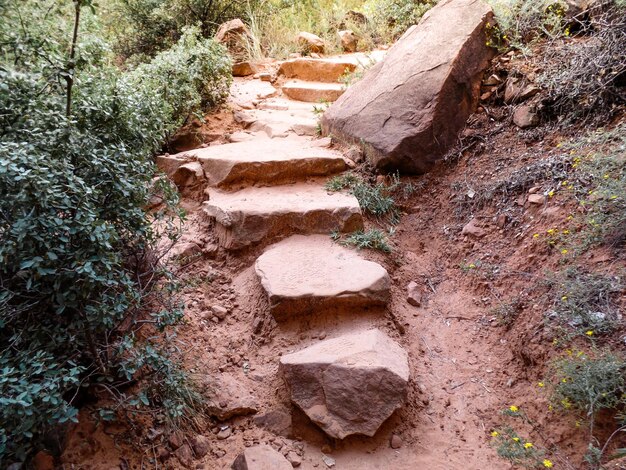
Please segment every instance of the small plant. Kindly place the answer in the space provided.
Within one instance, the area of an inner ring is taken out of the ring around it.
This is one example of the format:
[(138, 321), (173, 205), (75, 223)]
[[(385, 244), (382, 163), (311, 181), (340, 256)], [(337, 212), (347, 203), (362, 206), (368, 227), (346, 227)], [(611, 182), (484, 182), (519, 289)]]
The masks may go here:
[(507, 426), (491, 432), (492, 439), (492, 444), (496, 449), (497, 455), (515, 465), (530, 469), (539, 468), (552, 468), (553, 464), (550, 460), (544, 458), (543, 452), (537, 449), (533, 443), (517, 434), (511, 427)]
[(592, 435), (594, 419), (598, 411), (602, 409), (612, 409), (624, 402), (623, 394), (626, 390), (624, 380), (624, 372), (626, 372), (626, 362), (620, 357), (607, 351), (591, 355), (581, 352), (568, 352), (565, 357), (555, 362), (552, 368), (553, 384), (552, 400), (555, 406), (568, 410), (580, 410), (589, 421)]
[(347, 188), (357, 199), (362, 209), (375, 217), (379, 218), (386, 216), (391, 224), (396, 224), (399, 220), (400, 213), (391, 194), (401, 186), (399, 179), (396, 175), (390, 185), (383, 183), (372, 185), (368, 183), (361, 177), (352, 173), (347, 173), (334, 177), (326, 183), (325, 188), (330, 191), (339, 191)]
[(343, 239), (339, 239), (336, 234), (332, 235), (333, 239), (338, 240), (341, 244), (354, 246), (359, 249), (370, 249), (382, 251), (388, 253), (392, 252), (392, 249), (388, 241), (386, 234), (380, 229), (370, 229), (366, 231), (360, 231), (354, 232), (348, 235)]
[(508, 327), (512, 325), (517, 317), (521, 311), (523, 306), (520, 298), (516, 297), (508, 302), (502, 303), (496, 307), (493, 308), (491, 312), (495, 315), (499, 323), (503, 325)]
[(582, 226), (574, 240), (582, 251), (597, 245), (606, 244), (616, 249), (623, 249), (626, 241), (626, 174), (626, 122), (611, 129), (600, 129), (582, 138), (566, 143), (562, 147), (574, 156), (568, 183), (585, 214)]
[(586, 273), (575, 267), (566, 270), (555, 277), (547, 280), (552, 289), (554, 300), (553, 306), (547, 317), (548, 321), (555, 321), (558, 327), (592, 339), (601, 334), (611, 332), (617, 326), (620, 314), (617, 299), (623, 287), (622, 277), (618, 276), (608, 276), (600, 274)]

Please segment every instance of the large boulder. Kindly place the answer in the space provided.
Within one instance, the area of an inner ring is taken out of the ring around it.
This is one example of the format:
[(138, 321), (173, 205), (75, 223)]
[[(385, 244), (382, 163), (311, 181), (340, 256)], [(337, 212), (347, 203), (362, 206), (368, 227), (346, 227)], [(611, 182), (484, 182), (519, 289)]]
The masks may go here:
[(386, 171), (398, 170), (413, 173), (424, 173), (452, 146), (478, 102), (482, 75), (494, 53), (486, 44), (485, 25), (493, 19), (492, 9), (481, 0), (443, 0), (435, 7), (426, 13), (418, 25), (411, 28), (389, 51), (384, 60), (370, 69), (361, 80), (352, 86), (331, 106), (322, 119), (323, 132), (349, 142), (364, 144), (368, 158), (378, 169)]
[(323, 40), (318, 36), (314, 34), (307, 32), (300, 32), (296, 38), (299, 45), (305, 53), (324, 53), (325, 49), (325, 44)]
[(402, 406), (406, 397), (409, 374), (408, 356), (401, 346), (377, 329), (353, 333), (323, 341), (298, 352), (282, 356), (279, 365), (290, 388), (292, 401), (331, 437), (341, 439), (354, 434), (373, 436), (381, 425), (394, 411)]
[(246, 60), (248, 56), (247, 49), (247, 44), (251, 39), (251, 35), (248, 28), (241, 19), (237, 18), (224, 23), (219, 26), (214, 38), (216, 41), (224, 45), (228, 50), (235, 64)]

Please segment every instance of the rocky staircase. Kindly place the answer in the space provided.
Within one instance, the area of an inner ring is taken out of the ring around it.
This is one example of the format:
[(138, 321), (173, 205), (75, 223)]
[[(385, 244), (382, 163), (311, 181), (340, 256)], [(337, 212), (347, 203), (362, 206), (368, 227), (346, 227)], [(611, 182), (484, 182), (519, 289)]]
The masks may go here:
[[(312, 107), (306, 108), (300, 102), (268, 95), (254, 105), (256, 113), (279, 113), (280, 118), (273, 121), (247, 110), (238, 111), (250, 138), (243, 142), (212, 146), (176, 155), (158, 157), (158, 166), (176, 182), (182, 192), (191, 187), (204, 193), (202, 210), (212, 225), (219, 245), (236, 257), (241, 249), (248, 253), (260, 253), (253, 266), (260, 285), (267, 296), (271, 313), (278, 322), (340, 310), (356, 313), (371, 308), (384, 308), (390, 297), (390, 278), (382, 265), (365, 259), (356, 251), (337, 244), (329, 236), (331, 232), (351, 232), (363, 228), (363, 217), (357, 200), (353, 195), (343, 192), (328, 192), (324, 186), (327, 176), (346, 170), (346, 164), (341, 154), (329, 148), (329, 140), (312, 138), (295, 130), (293, 121), (316, 120)], [(379, 330), (369, 329), (330, 339), (281, 359), (281, 367), (292, 392), (292, 400), (331, 437), (340, 438), (357, 433), (371, 435), (404, 402), (408, 380), (408, 357), (400, 346)], [(314, 90), (309, 96), (294, 94), (303, 101), (315, 101), (329, 90), (340, 90), (328, 81), (311, 81), (313, 67), (308, 60), (286, 62), (284, 75), (295, 80), (307, 79), (301, 89)], [(319, 61), (322, 79), (336, 79), (349, 66), (344, 62)], [(336, 401), (351, 395), (358, 397), (353, 405), (358, 408), (353, 420), (346, 414), (339, 418)], [(344, 387), (334, 399), (332, 394), (315, 398), (301, 387), (326, 388)], [(282, 90), (288, 97), (296, 85), (285, 85)], [(311, 396), (315, 406), (296, 397)], [(331, 380), (334, 385), (324, 385), (324, 380)], [(360, 390), (361, 384), (366, 384), (367, 392)], [(285, 136), (271, 138), (272, 133)]]
[(342, 76), (353, 72), (357, 69), (357, 65), (354, 61), (337, 59), (319, 59), (299, 58), (282, 63), (278, 71), (278, 76), (287, 80), (281, 87), (283, 94), (292, 99), (298, 101), (316, 103), (336, 101), (345, 91), (345, 85), (340, 82)]

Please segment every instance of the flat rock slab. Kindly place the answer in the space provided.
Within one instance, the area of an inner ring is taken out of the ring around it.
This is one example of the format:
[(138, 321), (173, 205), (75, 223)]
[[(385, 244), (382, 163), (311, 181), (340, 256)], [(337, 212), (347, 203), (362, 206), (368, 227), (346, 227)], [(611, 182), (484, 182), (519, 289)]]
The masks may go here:
[(338, 82), (341, 77), (347, 73), (351, 73), (355, 71), (357, 67), (355, 63), (348, 61), (343, 61), (307, 58), (299, 58), (283, 62), (278, 69), (278, 74), (283, 76), (288, 79), (292, 78), (309, 81), (326, 82)]
[(338, 192), (328, 193), (323, 186), (303, 183), (292, 185), (258, 188), (248, 188), (235, 192), (226, 192), (218, 190), (209, 190), (209, 200), (204, 203), (204, 211), (215, 223), (216, 232), (221, 246), (227, 249), (239, 249), (262, 241), (269, 242), (295, 234), (327, 234), (332, 231), (349, 232), (361, 229), (363, 225), (362, 215), (358, 202), (354, 196)]
[(258, 258), (255, 265), (256, 272), (268, 297), (272, 314), (277, 318), (306, 313), (330, 307), (364, 307), (385, 305), (389, 297), (390, 281), (388, 274), (384, 268), (378, 264), (361, 258), (355, 251), (338, 245), (327, 235), (313, 235), (309, 236), (295, 235), (274, 245)]
[(286, 381), (290, 388), (292, 401), (307, 414), (310, 419), (319, 426), (331, 437), (341, 439), (354, 434), (373, 436), (381, 425), (394, 411), (402, 406), (406, 398), (409, 375), (408, 355), (397, 343), (379, 330), (374, 329), (354, 333), (323, 341), (301, 351), (281, 356), (280, 367)]
[(282, 88), (283, 93), (293, 100), (316, 103), (319, 102), (334, 102), (344, 93), (345, 88), (342, 84), (334, 83), (314, 82), (295, 80), (285, 83)]
[(247, 448), (237, 457), (231, 466), (232, 470), (292, 470), (293, 468), (290, 462), (281, 454), (268, 445), (259, 445)]
[(455, 143), (459, 132), (478, 103), (482, 75), (495, 51), (488, 47), (485, 27), (493, 15), (490, 7), (481, 0), (442, 0), (424, 15), (418, 25), (409, 29), (388, 52), (384, 60), (365, 72), (364, 77), (349, 88), (326, 112), (322, 120), (323, 131), (348, 142), (365, 144), (369, 160), (380, 170), (388, 172), (397, 170), (414, 173), (424, 173)]
[(312, 141), (301, 139), (283, 139), (279, 140), (261, 139), (253, 139), (248, 141), (212, 146), (166, 157), (159, 157), (158, 163), (161, 168), (172, 170), (176, 163), (165, 163), (168, 159), (182, 165), (186, 159), (194, 159), (201, 165), (209, 186), (224, 187), (237, 184), (252, 183), (266, 185), (275, 185), (303, 180), (309, 177), (331, 175), (346, 169), (345, 161), (339, 153), (329, 149), (314, 146)]
[(230, 92), (230, 99), (236, 104), (245, 108), (253, 108), (256, 101), (268, 98), (275, 95), (277, 91), (270, 83), (259, 80), (253, 80), (237, 78), (233, 82)]

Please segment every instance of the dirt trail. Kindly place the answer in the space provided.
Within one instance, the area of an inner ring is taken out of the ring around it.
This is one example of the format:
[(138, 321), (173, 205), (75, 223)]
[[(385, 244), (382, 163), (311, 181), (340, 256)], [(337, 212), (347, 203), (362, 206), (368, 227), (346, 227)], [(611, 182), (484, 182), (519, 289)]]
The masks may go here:
[[(242, 397), (249, 391), (258, 405), (257, 416), (276, 411), (292, 417), (291, 430), (276, 433), (257, 423), (253, 416), (238, 416), (208, 427), (202, 433), (210, 442), (209, 454), (193, 461), (191, 468), (226, 469), (247, 445), (268, 444), (286, 454), (288, 450), (300, 455), (302, 470), (328, 468), (323, 455), (334, 458), (336, 470), (401, 469), (460, 469), (471, 470), (508, 468), (489, 445), (489, 433), (499, 418), (498, 412), (513, 400), (526, 401), (534, 377), (524, 377), (509, 341), (517, 339), (515, 333), (504, 337), (489, 309), (496, 303), (491, 286), (458, 268), (465, 259), (508, 259), (505, 264), (513, 271), (520, 259), (510, 236), (494, 227), (486, 241), (478, 242), (459, 235), (459, 227), (454, 227), (451, 182), (468, 168), (441, 167), (424, 177), (412, 179), (419, 187), (403, 204), (406, 210), (393, 236), (394, 251), (388, 255), (363, 250), (360, 255), (384, 266), (392, 278), (391, 299), (386, 308), (333, 309), (276, 322), (270, 314), (267, 298), (254, 271), (254, 262), (266, 246), (292, 233), (295, 227), (274, 234), (272, 240), (262, 238), (235, 252), (218, 247), (222, 242), (195, 195), (182, 201), (189, 214), (182, 243), (192, 241), (203, 247), (205, 254), (180, 268), (185, 284), (186, 322), (179, 331), (183, 356), (195, 377), (204, 382), (226, 376), (240, 384)], [(409, 354), (411, 377), (407, 404), (384, 423), (373, 438), (352, 437), (336, 442), (324, 435), (303, 413), (290, 403), (288, 391), (277, 370), (280, 356), (306, 347), (328, 337), (368, 327), (378, 327), (401, 344)], [(245, 133), (237, 133), (237, 139), (260, 143), (258, 148), (271, 153), (272, 143), (289, 140), (309, 149), (316, 137), (309, 135), (315, 118), (312, 104), (293, 101), (272, 91), (268, 83), (254, 78), (235, 82), (232, 101), (235, 109), (254, 116)], [(122, 441), (128, 432), (113, 428), (83, 430), (75, 436), (63, 461), (75, 463), (77, 468), (107, 468), (125, 458), (131, 468), (185, 468), (175, 451), (171, 457), (153, 460), (163, 443), (146, 449), (144, 455), (131, 454)], [(420, 308), (408, 304), (406, 286), (415, 280), (423, 294)], [(502, 292), (518, 292), (525, 283), (512, 276), (497, 287)], [(312, 185), (322, 185), (327, 178), (293, 175), (293, 180), (305, 180)], [(229, 313), (218, 319), (210, 309), (218, 303)], [(393, 433), (403, 442), (396, 450), (389, 445)], [(241, 182), (238, 188), (256, 188), (255, 182)], [(92, 440), (99, 442), (83, 453), (81, 447)], [(315, 233), (306, 223), (299, 231)], [(286, 192), (291, 187), (288, 180), (280, 183)]]

